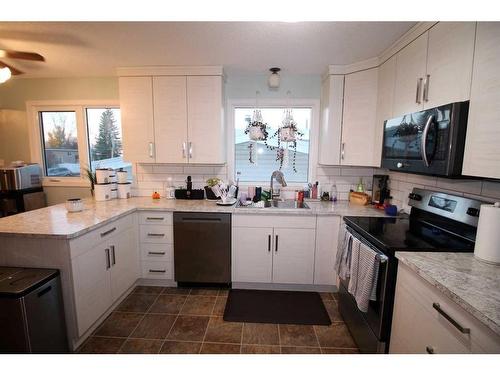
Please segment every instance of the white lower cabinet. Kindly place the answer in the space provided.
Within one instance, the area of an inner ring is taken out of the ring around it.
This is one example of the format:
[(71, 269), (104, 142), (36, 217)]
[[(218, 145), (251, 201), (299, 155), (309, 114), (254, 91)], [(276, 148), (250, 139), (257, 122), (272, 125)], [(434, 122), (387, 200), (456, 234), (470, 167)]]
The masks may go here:
[(314, 258), (316, 231), (315, 217), (267, 216), (233, 215), (232, 250), (232, 282), (245, 282), (291, 284), (312, 284), (314, 276)]
[(314, 277), (314, 284), (319, 285), (337, 285), (337, 276), (334, 270), (334, 266), (338, 243), (338, 239), (341, 220), (341, 217), (337, 216), (318, 216), (316, 224), (316, 247), (315, 254)]
[[(78, 255), (71, 260), (73, 276), (78, 332), (81, 337), (113, 304), (121, 296), (135, 283), (139, 274), (139, 255), (137, 239), (137, 225), (135, 221), (129, 221), (125, 218), (119, 221), (112, 229), (103, 231), (100, 229), (96, 230), (102, 239), (97, 244), (89, 243), (85, 249), (84, 244), (90, 237), (76, 239), (69, 244), (72, 250), (77, 250)], [(120, 225), (125, 223), (130, 225)]]
[(467, 312), (406, 266), (400, 262), (398, 267), (398, 271), (390, 345), (390, 353), (410, 354), (423, 353), (435, 354), (484, 353), (500, 353), (500, 338), (481, 322)]

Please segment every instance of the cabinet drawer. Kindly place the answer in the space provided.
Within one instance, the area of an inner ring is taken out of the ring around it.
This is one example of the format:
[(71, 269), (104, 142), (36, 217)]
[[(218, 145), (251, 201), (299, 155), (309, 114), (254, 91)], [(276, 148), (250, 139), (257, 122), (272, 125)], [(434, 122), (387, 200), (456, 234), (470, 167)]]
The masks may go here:
[(141, 259), (144, 261), (149, 261), (154, 262), (163, 261), (172, 262), (173, 247), (172, 244), (162, 244), (142, 243), (140, 247), (141, 247)]
[(266, 214), (262, 215), (242, 214), (234, 214), (232, 217), (232, 221), (233, 227), (242, 227), (265, 228), (292, 228), (315, 229), (316, 225), (316, 216), (314, 215), (307, 216), (289, 215), (278, 215)]
[[(398, 340), (412, 342), (422, 335), (431, 339), (430, 346), (435, 345), (435, 353), (458, 353), (462, 352), (485, 353), (500, 353), (500, 337), (493, 332), (481, 322), (443, 294), (433, 286), (402, 263), (399, 263), (398, 276), (393, 326), (394, 334), (400, 336)], [(470, 330), (470, 333), (463, 333), (446, 318), (445, 314), (462, 327)], [(407, 336), (407, 330), (412, 330), (411, 335)], [(437, 310), (434, 304), (439, 305)]]
[(140, 234), (140, 240), (141, 244), (144, 243), (155, 243), (160, 244), (173, 243), (173, 227), (164, 225), (139, 225)]
[(172, 219), (172, 212), (153, 212), (147, 211), (149, 212), (139, 212), (139, 224), (146, 225), (156, 225), (160, 224), (167, 225), (172, 225), (173, 220)]
[(136, 225), (135, 217), (135, 213), (133, 213), (109, 223), (86, 234), (71, 240), (70, 242), (71, 254), (71, 258), (74, 258), (92, 249), (99, 243), (133, 226)]
[(150, 279), (173, 279), (173, 267), (171, 262), (161, 261), (142, 261), (142, 277)]

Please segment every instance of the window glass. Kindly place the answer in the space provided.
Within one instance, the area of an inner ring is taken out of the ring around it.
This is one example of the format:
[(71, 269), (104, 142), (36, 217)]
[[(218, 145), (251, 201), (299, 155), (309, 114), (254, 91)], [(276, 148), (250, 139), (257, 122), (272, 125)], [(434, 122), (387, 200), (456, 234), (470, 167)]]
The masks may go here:
[(41, 131), (46, 174), (48, 176), (56, 176), (61, 177), (80, 176), (80, 168), (78, 146), (77, 136), (76, 115), (74, 111), (44, 111), (39, 113), (40, 115)]
[(132, 164), (123, 161), (122, 138), (122, 131), (121, 124), (120, 109), (116, 108), (86, 108), (86, 114), (89, 142), (89, 157), (91, 169), (104, 168), (121, 169), (127, 170), (130, 179), (132, 176)]
[(267, 144), (263, 141), (251, 141), (248, 134), (245, 134), (245, 129), (252, 120), (253, 108), (235, 108), (235, 173), (239, 173), (240, 182), (259, 182), (268, 181), (273, 171), (281, 169), (287, 182), (299, 182), (304, 183), (308, 181), (309, 159), (310, 131), (312, 108), (292, 108), (292, 114), (298, 130), (302, 135), (297, 137), (297, 142), (295, 150), (292, 142), (285, 143), (281, 142), (281, 146), (286, 150), (283, 165), (277, 160), (278, 152), (278, 137), (276, 133), (284, 118), (285, 107), (261, 108), (263, 122), (267, 124), (268, 139)]

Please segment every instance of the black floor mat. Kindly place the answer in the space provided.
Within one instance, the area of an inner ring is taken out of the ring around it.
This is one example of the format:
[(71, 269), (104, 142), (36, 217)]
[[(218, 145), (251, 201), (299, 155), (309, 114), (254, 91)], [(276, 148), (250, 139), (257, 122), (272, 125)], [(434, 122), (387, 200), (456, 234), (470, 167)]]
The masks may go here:
[(270, 291), (266, 290), (250, 290), (232, 289), (229, 293), (224, 313), (224, 320), (236, 322), (268, 323), (283, 324), (324, 325), (330, 325), (331, 321), (319, 294), (315, 292)]

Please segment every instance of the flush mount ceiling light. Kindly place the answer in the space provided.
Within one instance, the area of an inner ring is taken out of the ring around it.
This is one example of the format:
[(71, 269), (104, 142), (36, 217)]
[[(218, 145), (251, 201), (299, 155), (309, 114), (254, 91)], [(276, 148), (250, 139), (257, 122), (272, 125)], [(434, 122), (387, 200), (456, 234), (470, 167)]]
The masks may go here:
[(268, 79), (268, 84), (269, 88), (275, 89), (279, 87), (280, 83), (280, 78), (279, 73), (281, 69), (277, 67), (274, 67), (269, 69), (271, 72), (271, 74)]
[(5, 68), (0, 68), (0, 84), (5, 82), (11, 78), (11, 70), (7, 67), (3, 67)]

